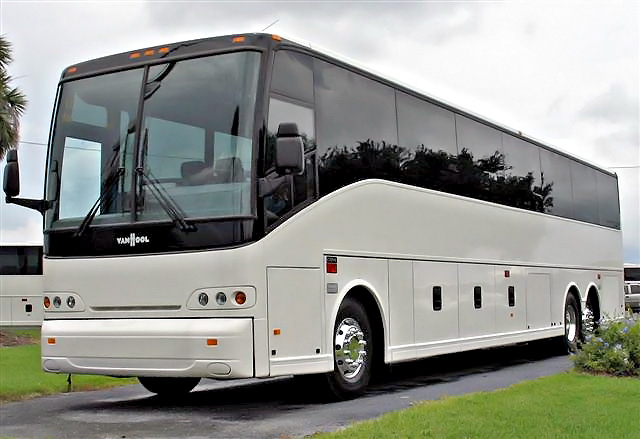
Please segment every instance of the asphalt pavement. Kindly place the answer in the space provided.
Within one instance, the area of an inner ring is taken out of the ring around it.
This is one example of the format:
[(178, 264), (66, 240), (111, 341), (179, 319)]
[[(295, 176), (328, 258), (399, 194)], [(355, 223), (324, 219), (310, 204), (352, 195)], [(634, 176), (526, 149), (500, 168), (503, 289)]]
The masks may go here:
[(178, 400), (166, 400), (150, 394), (139, 384), (101, 391), (75, 392), (0, 405), (0, 437), (23, 439), (139, 439), (266, 438), (303, 437), (319, 431), (334, 431), (359, 421), (375, 418), (385, 413), (406, 408), (416, 401), (435, 400), (447, 395), (457, 395), (503, 388), (519, 382), (565, 371), (573, 367), (569, 357), (557, 353), (550, 343), (536, 343), (532, 345), (515, 346), (450, 355), (394, 366), (383, 379), (373, 384), (363, 397), (351, 401), (328, 402), (313, 389), (292, 378), (280, 378), (264, 380), (217, 381), (205, 380), (190, 394)]

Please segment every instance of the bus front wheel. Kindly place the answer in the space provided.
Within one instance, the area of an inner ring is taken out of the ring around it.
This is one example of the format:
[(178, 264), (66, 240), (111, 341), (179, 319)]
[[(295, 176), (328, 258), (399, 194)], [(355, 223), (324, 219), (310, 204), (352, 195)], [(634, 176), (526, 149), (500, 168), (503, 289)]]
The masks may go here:
[(351, 298), (346, 298), (341, 305), (338, 312), (334, 328), (334, 370), (327, 375), (329, 388), (333, 394), (340, 399), (353, 398), (363, 393), (370, 380), (371, 372), (373, 347), (371, 326), (365, 309), (361, 303)]
[(193, 390), (200, 381), (200, 378), (194, 377), (181, 378), (167, 377), (138, 377), (139, 382), (149, 391), (160, 396), (178, 396), (186, 394)]

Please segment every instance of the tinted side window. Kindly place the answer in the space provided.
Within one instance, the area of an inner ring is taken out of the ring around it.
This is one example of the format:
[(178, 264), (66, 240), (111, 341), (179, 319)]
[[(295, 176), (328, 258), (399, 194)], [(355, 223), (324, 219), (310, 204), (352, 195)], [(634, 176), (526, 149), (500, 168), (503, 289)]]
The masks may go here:
[(598, 201), (596, 183), (596, 170), (577, 162), (571, 162), (571, 174), (573, 202), (573, 218), (579, 220), (597, 224), (599, 222)]
[(457, 193), (455, 182), (457, 178), (457, 152), (455, 126), (455, 117), (453, 113), (429, 103), (400, 92), (396, 92), (399, 143), (401, 148), (402, 160), (402, 182), (413, 185), (448, 192)]
[(458, 182), (457, 193), (474, 198), (505, 204), (510, 204), (499, 181), (504, 175), (504, 155), (502, 149), (502, 137), (500, 132), (492, 128), (456, 114), (456, 127), (458, 151), (459, 151), (457, 168), (458, 174)]
[(6, 246), (0, 248), (0, 275), (42, 275), (42, 247), (36, 246)]
[(455, 124), (454, 114), (450, 111), (401, 92), (396, 92), (397, 108), (399, 145), (410, 150), (415, 150), (422, 146), (434, 152), (443, 151), (449, 154), (457, 155)]
[(311, 58), (305, 55), (294, 52), (281, 50), (276, 52), (273, 69), (271, 90), (275, 92), (309, 103), (313, 102), (313, 63)]
[(620, 218), (619, 199), (617, 181), (615, 177), (600, 172), (596, 172), (597, 193), (599, 216), (599, 224), (608, 227), (619, 229), (620, 227)]
[(468, 149), (476, 160), (482, 159), (486, 159), (503, 154), (502, 139), (501, 132), (492, 128), (456, 114), (456, 126), (458, 149), (459, 153), (464, 149)]
[(556, 153), (544, 149), (540, 149), (541, 174), (542, 172), (541, 183), (543, 186), (550, 185), (551, 192), (545, 206), (545, 212), (564, 217), (572, 218), (572, 195), (570, 161), (569, 159)]
[(503, 140), (505, 171), (505, 197), (509, 205), (535, 211), (542, 212), (551, 195), (551, 188), (548, 184), (542, 186), (539, 148), (535, 145), (507, 134), (502, 133)]
[(315, 92), (320, 194), (323, 195), (348, 184), (368, 178), (382, 178), (396, 181), (400, 180), (400, 166), (402, 159), (402, 151), (397, 145), (396, 114), (394, 92), (391, 88), (334, 65), (316, 59), (315, 70)]

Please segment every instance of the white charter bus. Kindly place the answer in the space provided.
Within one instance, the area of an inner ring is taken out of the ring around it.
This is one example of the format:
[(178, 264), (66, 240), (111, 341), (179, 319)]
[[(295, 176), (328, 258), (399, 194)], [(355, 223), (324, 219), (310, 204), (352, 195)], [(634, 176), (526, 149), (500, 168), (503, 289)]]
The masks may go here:
[(62, 73), (52, 123), (43, 200), (19, 199), (17, 152), (9, 152), (5, 190), (9, 201), (39, 210), (44, 214), (45, 260), (42, 366), (47, 372), (138, 377), (149, 391), (166, 394), (190, 391), (202, 377), (221, 379), (311, 374), (323, 380), (338, 397), (351, 397), (364, 392), (376, 364), (402, 362), (436, 355), (554, 337), (563, 338), (571, 350), (600, 317), (622, 314), (622, 252), (617, 176), (518, 133), (312, 49), (274, 35), (252, 34), (217, 37), (142, 49), (76, 64)]
[(42, 295), (43, 284), (42, 269), (43, 247), (36, 245), (0, 245), (0, 327), (7, 327), (11, 326), (28, 327), (40, 326), (43, 318)]

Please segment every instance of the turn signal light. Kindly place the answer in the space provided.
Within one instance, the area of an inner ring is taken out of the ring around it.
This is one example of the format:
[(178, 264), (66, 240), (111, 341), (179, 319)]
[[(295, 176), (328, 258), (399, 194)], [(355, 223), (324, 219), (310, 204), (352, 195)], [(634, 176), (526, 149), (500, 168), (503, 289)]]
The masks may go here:
[(239, 305), (243, 305), (246, 301), (247, 298), (245, 293), (241, 291), (237, 291), (235, 294), (234, 298), (235, 302)]
[(50, 298), (47, 296), (45, 296), (43, 302), (44, 308), (46, 309), (50, 308), (51, 304)]

